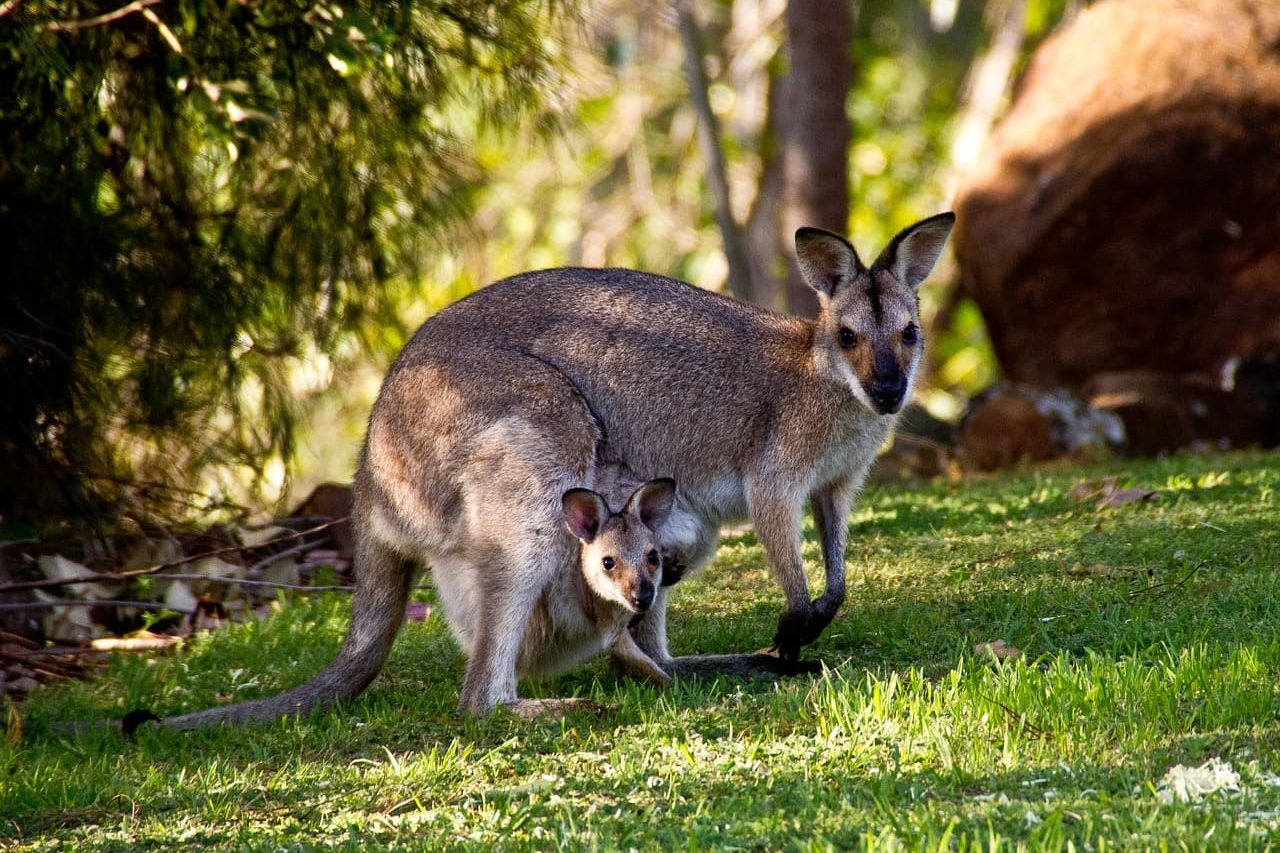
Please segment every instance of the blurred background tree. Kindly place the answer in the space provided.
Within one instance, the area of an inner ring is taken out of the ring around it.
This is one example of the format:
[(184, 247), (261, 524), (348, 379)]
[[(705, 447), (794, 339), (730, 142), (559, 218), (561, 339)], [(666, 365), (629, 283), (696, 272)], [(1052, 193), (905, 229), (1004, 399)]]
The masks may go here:
[(189, 508), (192, 494), (223, 504), (277, 491), (293, 455), (298, 402), (330, 381), (330, 359), (360, 347), (382, 352), (379, 329), (396, 317), (388, 297), (397, 281), (417, 281), (483, 174), (468, 143), (482, 127), (530, 130), (552, 114), (559, 88), (559, 31), (572, 10), (513, 0), (447, 0), (432, 3), (140, 0), (116, 7), (78, 0), (7, 0), (0, 11), (0, 243), (6, 281), (0, 304), (0, 513), (9, 521), (55, 517), (164, 517)]
[[(9, 271), (0, 317), (0, 375), (4, 384), (0, 513), (11, 519), (71, 511), (144, 515), (207, 511), (209, 501), (262, 504), (325, 479), (349, 479), (367, 411), (384, 370), (409, 331), (442, 305), (488, 282), (522, 270), (567, 264), (630, 266), (736, 292), (769, 307), (799, 306), (786, 293), (786, 255), (797, 186), (784, 152), (806, 129), (787, 80), (801, 76), (849, 120), (843, 175), (814, 174), (814, 185), (850, 199), (841, 228), (868, 254), (909, 222), (946, 208), (956, 174), (980, 147), (1029, 51), (1082, 3), (1069, 0), (872, 0), (827, 4), (766, 0), (598, 1), (565, 7), (513, 2), (289, 4), (143, 0), (127, 5), (11, 0), (0, 4), (0, 247)], [(956, 295), (954, 266), (944, 266), (921, 296), (932, 328), (930, 379), (922, 398), (938, 415), (955, 415), (962, 396), (990, 382), (996, 368), (976, 309)], [(797, 21), (826, 36), (842, 33), (847, 84), (788, 47)], [(749, 269), (746, 282), (732, 283), (724, 235), (738, 232)], [(699, 130), (716, 141), (720, 164), (698, 145)]]

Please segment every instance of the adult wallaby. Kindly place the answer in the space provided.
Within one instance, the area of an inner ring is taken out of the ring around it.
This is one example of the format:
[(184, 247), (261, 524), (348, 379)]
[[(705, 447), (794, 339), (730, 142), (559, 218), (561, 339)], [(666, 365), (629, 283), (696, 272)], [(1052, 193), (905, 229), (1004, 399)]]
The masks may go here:
[[(394, 362), (375, 404), (354, 484), (355, 592), (351, 627), (337, 658), (315, 679), (283, 695), (169, 720), (171, 726), (262, 719), (323, 707), (358, 694), (379, 672), (398, 631), (417, 565), (427, 565), (443, 599), (477, 615), (459, 707), (473, 713), (516, 702), (515, 671), (525, 627), (547, 582), (580, 545), (563, 534), (561, 496), (598, 475), (600, 452), (647, 476), (673, 476), (681, 485), (662, 539), (696, 569), (713, 554), (722, 522), (749, 518), (788, 600), (773, 641), (783, 660), (792, 660), (823, 631), (844, 599), (847, 518), (855, 495), (911, 389), (923, 347), (916, 292), (941, 253), (955, 216), (944, 212), (899, 232), (869, 268), (841, 236), (806, 227), (795, 234), (799, 269), (820, 300), (816, 321), (779, 315), (655, 275), (616, 269), (556, 269), (519, 275), (482, 289), (428, 319)], [(666, 608), (670, 587), (659, 587), (654, 602), (632, 632), (640, 648), (667, 673), (687, 671), (666, 647)], [(802, 513), (810, 503), (821, 540), (827, 588), (811, 602), (801, 554)], [(723, 656), (725, 670), (749, 669), (750, 656)]]

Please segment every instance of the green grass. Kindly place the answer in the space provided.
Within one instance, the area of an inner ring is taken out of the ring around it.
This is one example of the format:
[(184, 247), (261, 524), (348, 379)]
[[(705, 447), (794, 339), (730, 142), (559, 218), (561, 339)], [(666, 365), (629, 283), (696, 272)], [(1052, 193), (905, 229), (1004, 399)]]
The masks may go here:
[[(454, 715), (463, 663), (439, 618), (406, 628), (383, 675), (362, 698), (335, 713), (248, 730), (175, 733), (147, 729), (131, 744), (111, 735), (62, 740), (48, 732), (54, 721), (115, 716), (138, 704), (169, 714), (268, 693), (298, 682), (328, 661), (345, 629), (347, 601), (338, 595), (288, 607), (271, 620), (196, 638), (176, 657), (117, 659), (100, 682), (38, 691), (24, 708), (25, 738), (0, 750), (0, 835), (25, 848), (78, 850), (387, 848), (990, 849), (1280, 849), (1280, 456), (1250, 454), (1133, 462), (936, 486), (872, 488), (851, 518), (850, 595), (842, 613), (810, 653), (830, 667), (824, 676), (775, 682), (680, 683), (668, 691), (612, 679), (599, 661), (551, 683), (525, 686), (530, 695), (584, 695), (618, 706), (617, 715), (526, 723), (504, 713), (476, 721)], [(727, 539), (710, 571), (677, 589), (671, 629), (674, 651), (742, 651), (768, 644), (782, 604), (761, 549), (750, 535)], [(1212, 756), (1230, 762), (1241, 775), (1241, 789), (1190, 803), (1162, 804), (1154, 787), (1171, 766), (1199, 764)], [(1159, 501), (1100, 511), (1067, 500), (1072, 484), (1109, 473), (1161, 492)], [(1024, 651), (1018, 661), (989, 662), (974, 654), (973, 645), (997, 638)], [(816, 583), (818, 549), (809, 529), (806, 553)]]

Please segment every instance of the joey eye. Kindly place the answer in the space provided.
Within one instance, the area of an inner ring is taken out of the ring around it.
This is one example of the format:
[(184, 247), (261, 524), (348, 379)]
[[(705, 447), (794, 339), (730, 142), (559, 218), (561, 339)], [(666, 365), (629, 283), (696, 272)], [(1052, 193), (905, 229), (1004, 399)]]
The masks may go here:
[(851, 330), (847, 328), (841, 328), (838, 334), (838, 338), (840, 346), (845, 349), (849, 349), (853, 347), (857, 340), (857, 335)]
[(903, 330), (901, 334), (902, 342), (907, 345), (913, 345), (918, 342), (919, 334), (918, 327), (913, 323), (909, 323)]
[(610, 557), (604, 557), (602, 560), (602, 566), (606, 572), (612, 571), (615, 567), (616, 564), (614, 558)]
[(648, 562), (652, 565), (658, 565), (660, 562), (660, 556), (656, 550), (652, 550), (648, 553), (647, 558)]

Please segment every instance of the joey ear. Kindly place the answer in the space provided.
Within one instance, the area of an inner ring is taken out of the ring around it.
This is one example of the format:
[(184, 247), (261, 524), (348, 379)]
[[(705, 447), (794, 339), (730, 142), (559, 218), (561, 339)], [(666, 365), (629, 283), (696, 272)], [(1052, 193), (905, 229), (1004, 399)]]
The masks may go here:
[(955, 213), (945, 212), (925, 219), (905, 229), (895, 236), (873, 264), (873, 269), (882, 269), (888, 271), (900, 282), (915, 290), (927, 278), (937, 261), (955, 222)]
[(638, 516), (642, 523), (651, 530), (655, 531), (665, 523), (672, 509), (674, 503), (676, 483), (672, 478), (661, 478), (648, 481), (640, 486), (633, 494), (629, 500), (624, 511)]
[(828, 297), (832, 296), (841, 284), (847, 283), (856, 277), (864, 268), (853, 246), (841, 236), (819, 228), (801, 227), (795, 234), (797, 265), (806, 283), (816, 291)]
[(609, 511), (603, 498), (595, 492), (588, 489), (576, 488), (565, 492), (562, 498), (562, 507), (564, 519), (568, 528), (576, 538), (586, 543), (592, 543), (604, 522), (609, 516)]

